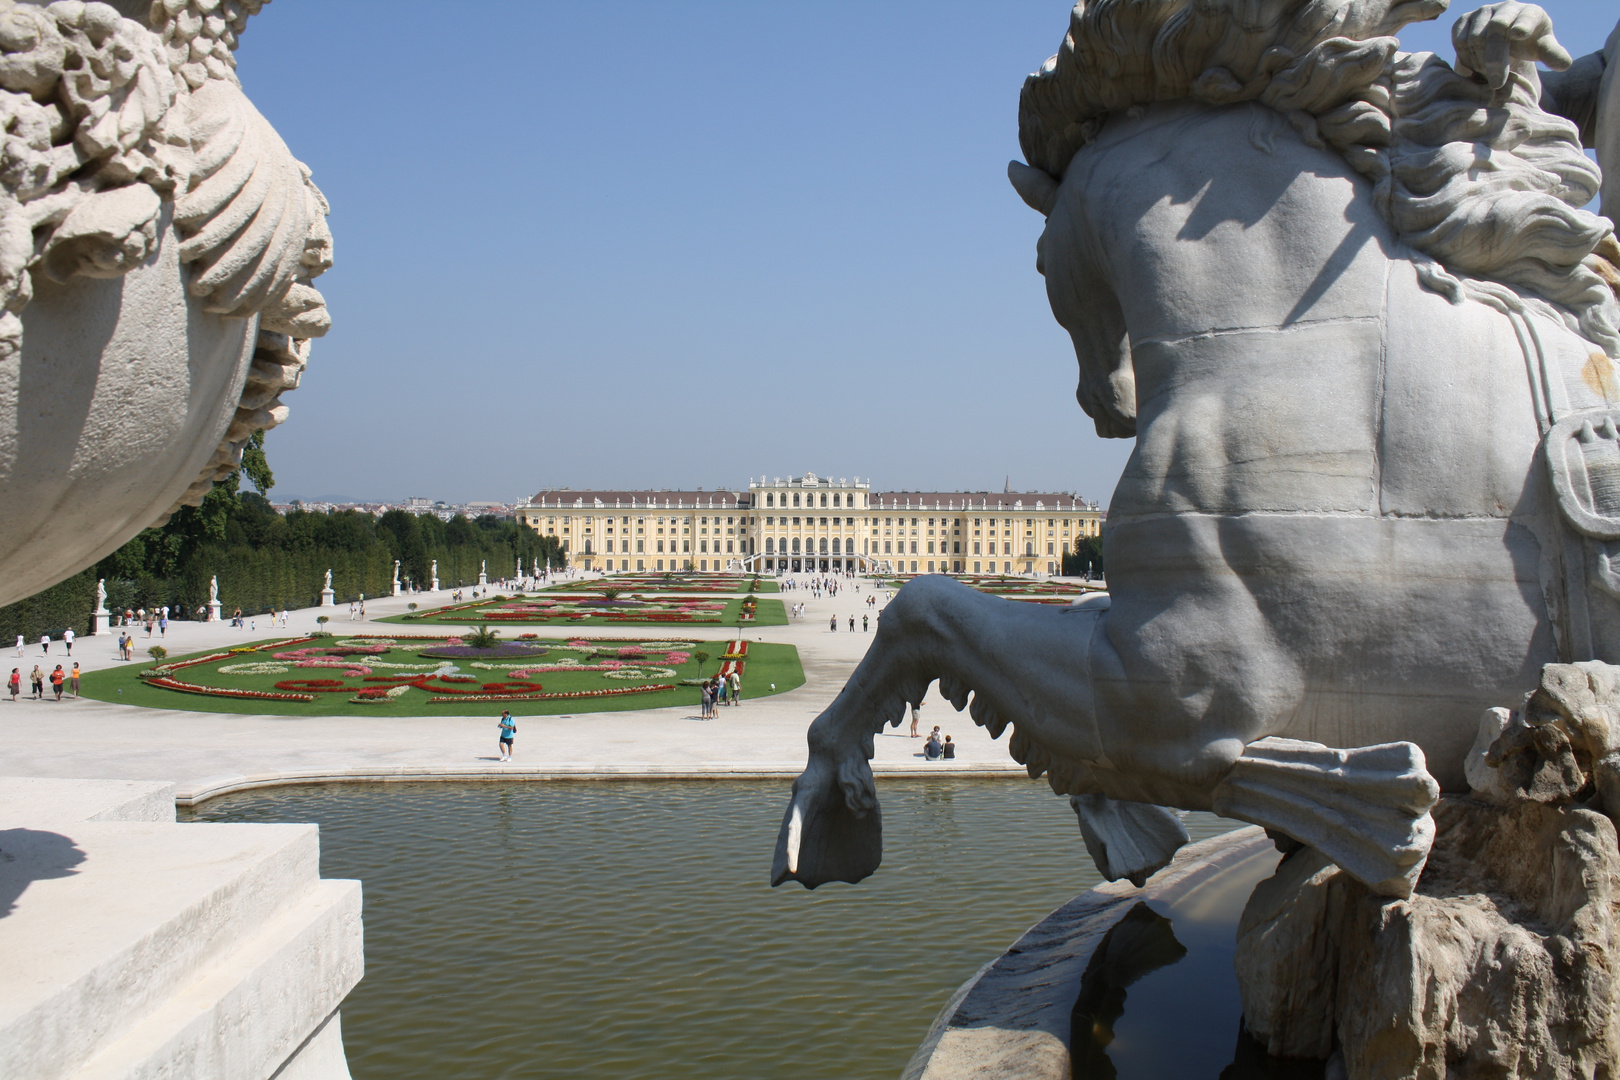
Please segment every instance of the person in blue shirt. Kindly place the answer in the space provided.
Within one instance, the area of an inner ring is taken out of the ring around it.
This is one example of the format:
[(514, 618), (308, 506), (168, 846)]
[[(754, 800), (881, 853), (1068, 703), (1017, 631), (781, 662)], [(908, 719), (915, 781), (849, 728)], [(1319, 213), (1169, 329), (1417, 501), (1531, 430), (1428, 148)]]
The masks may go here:
[(504, 762), (511, 760), (513, 744), (516, 728), (516, 724), (510, 714), (509, 710), (503, 710), (499, 723), (499, 740), (500, 760)]

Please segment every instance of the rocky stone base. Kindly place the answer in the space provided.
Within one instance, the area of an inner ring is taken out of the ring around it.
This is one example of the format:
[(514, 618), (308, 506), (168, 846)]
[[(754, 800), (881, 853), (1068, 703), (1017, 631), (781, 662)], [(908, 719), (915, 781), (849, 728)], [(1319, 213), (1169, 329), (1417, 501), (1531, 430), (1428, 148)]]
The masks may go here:
[(1526, 802), (1503, 808), (1468, 797), (1446, 797), (1435, 810), (1438, 839), (1411, 900), (1379, 898), (1312, 850), (1298, 850), (1252, 893), (1239, 927), (1236, 957), (1247, 1029), (1273, 1056), (1339, 1059), (1349, 1080), (1602, 1077), (1620, 1074), (1620, 1028), (1616, 1008), (1616, 907), (1620, 869), (1615, 828), (1606, 816), (1586, 808)]

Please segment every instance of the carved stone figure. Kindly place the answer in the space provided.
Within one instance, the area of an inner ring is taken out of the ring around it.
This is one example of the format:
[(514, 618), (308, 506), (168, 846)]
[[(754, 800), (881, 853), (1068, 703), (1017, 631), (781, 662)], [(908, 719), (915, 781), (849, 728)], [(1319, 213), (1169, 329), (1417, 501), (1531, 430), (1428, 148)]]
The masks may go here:
[(98, 579), (96, 594), (96, 603), (95, 614), (107, 614), (106, 604), (107, 594), (105, 586), (105, 579)]
[(309, 282), (332, 264), (326, 204), (309, 175), (243, 93), (234, 71), (236, 40), (264, 0), (122, 0), (117, 4), (0, 2), (0, 119), (7, 133), (0, 182), (0, 497), (0, 605), (30, 595), (110, 552), (178, 506), (199, 503), (214, 482), (236, 467), (248, 438), (286, 418), (279, 394), (298, 385), (310, 342), (329, 327), (324, 301)]
[(218, 592), (217, 575), (211, 575), (209, 587), (209, 604), (218, 604)]
[(330, 568), (325, 572), (323, 588), (326, 590), (331, 590), (332, 586), (332, 570)]
[(773, 879), (815, 884), (870, 875), (881, 858), (881, 818), (869, 764), (874, 734), (938, 679), (943, 695), (997, 735), (1011, 725), (1010, 754), (1071, 798), (1104, 873), (1139, 880), (1168, 860), (1185, 836), (1168, 807), (1215, 810), (1316, 849), (1377, 895), (1409, 896), (1435, 834), (1430, 810), (1441, 791), (1466, 791), (1463, 765), (1482, 709), (1512, 703), (1549, 662), (1620, 658), (1620, 387), (1611, 223), (1581, 210), (1600, 186), (1572, 123), (1542, 111), (1535, 65), (1516, 59), (1501, 90), (1458, 74), (1436, 56), (1399, 53), (1396, 30), (1445, 6), (1380, 0), (1082, 0), (1059, 52), (1025, 83), (1018, 116), (1026, 163), (1009, 167), (1018, 194), (1047, 219), (1037, 252), (1053, 314), (1070, 333), (1079, 363), (1078, 399), (1103, 436), (1137, 440), (1113, 500), (1105, 540), (1110, 591), (1063, 609), (998, 600), (939, 577), (914, 579), (890, 603), (871, 651), (809, 733), (810, 754), (779, 833)]

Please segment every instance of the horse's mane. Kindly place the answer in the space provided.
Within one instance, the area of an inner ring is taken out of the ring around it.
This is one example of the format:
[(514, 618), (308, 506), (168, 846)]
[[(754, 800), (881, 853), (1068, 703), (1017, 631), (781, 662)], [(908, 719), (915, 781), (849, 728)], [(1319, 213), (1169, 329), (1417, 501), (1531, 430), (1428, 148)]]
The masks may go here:
[[(1094, 137), (1110, 114), (1155, 102), (1192, 99), (1216, 105), (1255, 100), (1286, 116), (1310, 144), (1335, 147), (1353, 168), (1374, 182), (1374, 204), (1403, 241), (1455, 273), (1524, 288), (1567, 309), (1580, 334), (1620, 357), (1620, 307), (1602, 275), (1614, 273), (1592, 251), (1614, 231), (1609, 221), (1580, 209), (1597, 195), (1601, 174), (1585, 156), (1574, 124), (1540, 110), (1538, 80), (1531, 69), (1516, 69), (1502, 91), (1459, 75), (1432, 54), (1402, 54), (1393, 35), (1400, 27), (1444, 12), (1442, 0), (1079, 0), (1061, 49), (1025, 81), (1019, 102), (1020, 142), (1028, 163), (1060, 179), (1074, 154)], [(1445, 290), (1448, 276), (1430, 273), (1426, 282)]]

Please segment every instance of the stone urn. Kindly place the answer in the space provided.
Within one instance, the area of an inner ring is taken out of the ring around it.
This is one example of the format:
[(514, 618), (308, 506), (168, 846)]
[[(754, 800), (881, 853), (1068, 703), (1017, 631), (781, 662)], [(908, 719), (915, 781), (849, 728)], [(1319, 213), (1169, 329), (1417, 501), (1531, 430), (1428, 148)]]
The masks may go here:
[(0, 0), (0, 104), (9, 132), (0, 180), (0, 506), (0, 605), (22, 599), (82, 569), (183, 505), (195, 505), (238, 465), (248, 439), (286, 418), (279, 394), (297, 385), (313, 339), (330, 325), (322, 297), (308, 282), (332, 264), (326, 203), (299, 162), (244, 94), (234, 72), (237, 37), (262, 0), (31, 4)]

